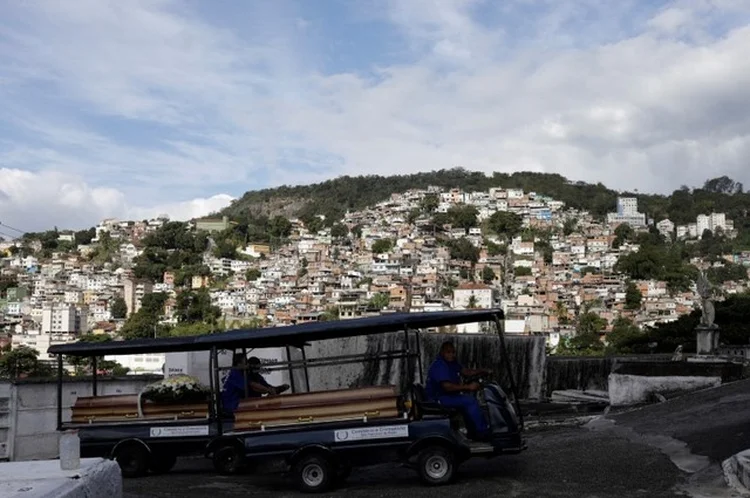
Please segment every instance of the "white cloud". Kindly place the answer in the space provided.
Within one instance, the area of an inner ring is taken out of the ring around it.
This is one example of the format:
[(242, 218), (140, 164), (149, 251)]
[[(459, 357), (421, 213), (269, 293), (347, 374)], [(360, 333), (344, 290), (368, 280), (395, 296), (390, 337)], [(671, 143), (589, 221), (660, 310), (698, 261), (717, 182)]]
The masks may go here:
[[(557, 172), (576, 180), (601, 181), (615, 188), (665, 192), (724, 174), (750, 185), (750, 57), (750, 3), (740, 0), (675, 0), (654, 8), (641, 2), (422, 0), (346, 4), (346, 9), (360, 8), (358, 21), (386, 21), (402, 38), (386, 33), (387, 46), (346, 46), (325, 36), (320, 19), (284, 0), (269, 5), (245, 4), (236, 12), (205, 18), (190, 10), (190, 4), (166, 0), (117, 3), (83, 0), (72, 5), (48, 1), (15, 3), (0, 25), (0, 167), (3, 217), (25, 226), (90, 224), (105, 216), (160, 214), (163, 210), (184, 217), (211, 212), (228, 200), (215, 192), (238, 197), (246, 188), (321, 180), (342, 174), (393, 174), (458, 166), (490, 172), (527, 170)], [(341, 51), (357, 60), (361, 49), (379, 62), (358, 61), (357, 68), (334, 64)]]
[[(166, 214), (173, 220), (186, 220), (207, 215), (217, 211), (230, 204), (234, 197), (222, 193), (211, 197), (145, 207), (135, 205), (120, 191), (110, 188), (93, 188), (80, 178), (65, 173), (51, 172), (36, 173), (17, 169), (1, 168), (0, 173), (0, 222), (17, 230), (26, 231), (44, 230), (57, 225), (60, 229), (73, 228), (80, 229), (89, 227), (100, 219), (110, 217), (122, 219), (144, 219)], [(5, 235), (17, 237), (20, 233), (0, 226)]]

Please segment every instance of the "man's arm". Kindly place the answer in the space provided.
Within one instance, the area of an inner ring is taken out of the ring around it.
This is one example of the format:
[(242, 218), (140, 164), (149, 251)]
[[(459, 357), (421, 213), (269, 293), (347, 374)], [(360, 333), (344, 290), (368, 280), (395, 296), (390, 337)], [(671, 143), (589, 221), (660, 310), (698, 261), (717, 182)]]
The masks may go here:
[(479, 387), (477, 383), (467, 384), (457, 383), (450, 381), (453, 377), (447, 367), (442, 365), (435, 368), (433, 374), (435, 378), (445, 392), (457, 392), (476, 391)]
[(276, 393), (276, 389), (272, 386), (268, 385), (267, 383), (263, 384), (253, 381), (249, 381), (248, 386), (254, 391), (259, 393), (274, 394)]
[(468, 384), (458, 384), (448, 381), (444, 381), (440, 383), (440, 384), (444, 391), (449, 392), (468, 392), (477, 391), (479, 388), (479, 384), (475, 382)]
[(488, 375), (492, 373), (492, 370), (488, 369), (474, 369), (462, 368), (461, 373), (462, 376), (467, 377), (482, 374), (486, 374)]

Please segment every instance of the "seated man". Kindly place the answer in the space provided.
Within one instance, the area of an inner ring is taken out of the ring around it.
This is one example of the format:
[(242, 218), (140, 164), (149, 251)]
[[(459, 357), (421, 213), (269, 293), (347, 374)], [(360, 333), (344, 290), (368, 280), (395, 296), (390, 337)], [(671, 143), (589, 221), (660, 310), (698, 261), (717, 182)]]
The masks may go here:
[[(279, 387), (275, 387), (268, 384), (258, 371), (260, 366), (260, 360), (254, 357), (249, 360), (241, 353), (236, 353), (233, 358), (233, 367), (226, 378), (222, 387), (221, 400), (224, 416), (232, 418), (234, 412), (239, 405), (240, 400), (246, 398), (246, 391), (245, 389), (247, 381), (247, 397), (260, 397), (264, 394), (274, 395), (285, 391), (290, 387), (285, 384)], [(246, 372), (245, 367), (249, 367)]]
[(429, 369), (426, 386), (426, 394), (431, 400), (439, 402), (443, 406), (461, 409), (467, 422), (471, 426), (469, 432), (475, 439), (486, 440), (490, 434), (489, 427), (481, 408), (476, 398), (462, 393), (466, 392), (477, 392), (481, 386), (475, 382), (468, 384), (462, 383), (460, 375), (470, 376), (482, 373), (490, 374), (491, 370), (483, 369), (475, 370), (463, 368), (456, 358), (455, 346), (450, 342), (444, 342), (441, 346), (439, 355)]
[(260, 373), (260, 369), (261, 361), (256, 357), (251, 357), (248, 361), (247, 379), (248, 385), (248, 397), (260, 397), (264, 394), (274, 395), (282, 393), (289, 389), (289, 385), (285, 384), (275, 387), (269, 384)]

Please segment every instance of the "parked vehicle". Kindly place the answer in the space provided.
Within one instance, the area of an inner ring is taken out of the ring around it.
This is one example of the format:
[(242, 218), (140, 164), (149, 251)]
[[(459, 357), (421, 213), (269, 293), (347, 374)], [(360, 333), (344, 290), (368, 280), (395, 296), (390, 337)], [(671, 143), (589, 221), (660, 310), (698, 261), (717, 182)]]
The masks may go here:
[[(275, 460), (288, 467), (301, 491), (315, 492), (327, 490), (344, 480), (355, 467), (397, 461), (415, 469), (424, 484), (437, 485), (450, 482), (460, 464), (473, 457), (490, 457), (518, 453), (526, 449), (516, 391), (508, 360), (504, 358), (516, 404), (515, 408), (501, 386), (485, 378), (476, 379), (482, 386), (478, 394), (492, 430), (492, 440), (480, 443), (469, 440), (465, 434), (466, 425), (459, 412), (428, 401), (424, 396), (420, 329), (476, 322), (492, 322), (504, 347), (501, 310), (468, 310), (460, 311), (388, 314), (356, 319), (227, 332), (203, 336), (97, 343), (76, 343), (52, 346), (48, 352), (58, 355), (58, 430), (77, 429), (81, 440), (81, 456), (101, 456), (117, 459), (126, 478), (170, 471), (178, 456), (199, 453), (211, 459), (217, 472), (230, 475)], [(139, 395), (97, 396), (96, 367), (93, 378), (93, 396), (76, 398), (70, 420), (63, 420), (63, 355), (95, 357), (105, 355), (178, 351), (209, 351), (211, 360), (210, 401), (169, 406), (143, 401)], [(292, 383), (292, 394), (243, 399), (232, 417), (222, 416), (220, 372), (229, 368), (219, 364), (219, 352), (278, 347), (295, 348), (301, 359), (274, 362), (266, 369), (304, 370), (304, 381)], [(323, 391), (310, 391), (308, 368), (376, 361), (387, 358), (407, 361), (406, 377), (400, 386), (369, 386)], [(306, 358), (305, 347), (312, 341), (404, 331), (403, 349), (372, 355), (361, 354), (322, 358)]]

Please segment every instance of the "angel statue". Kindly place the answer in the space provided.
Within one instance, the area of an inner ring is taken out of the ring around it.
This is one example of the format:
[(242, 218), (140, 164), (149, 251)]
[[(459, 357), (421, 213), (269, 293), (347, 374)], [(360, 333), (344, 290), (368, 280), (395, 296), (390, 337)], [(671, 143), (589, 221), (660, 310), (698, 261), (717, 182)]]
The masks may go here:
[(706, 276), (705, 272), (701, 272), (696, 282), (697, 290), (698, 293), (701, 298), (701, 307), (702, 311), (701, 326), (708, 328), (714, 328), (715, 308), (713, 303), (714, 289)]

